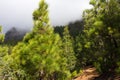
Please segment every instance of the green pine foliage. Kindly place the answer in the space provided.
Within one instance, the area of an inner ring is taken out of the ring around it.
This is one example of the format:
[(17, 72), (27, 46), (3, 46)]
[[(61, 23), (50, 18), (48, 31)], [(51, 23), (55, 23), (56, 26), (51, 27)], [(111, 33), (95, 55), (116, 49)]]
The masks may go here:
[[(84, 22), (84, 30), (80, 31), (81, 32), (80, 34), (76, 33), (72, 38), (70, 35), (70, 31), (69, 33), (68, 27), (65, 27), (63, 32), (63, 27), (57, 29), (60, 34), (60, 35), (54, 32), (54, 28), (51, 26), (48, 14), (48, 6), (45, 1), (46, 0), (41, 0), (39, 4), (39, 7), (33, 13), (33, 19), (34, 25), (33, 30), (25, 35), (23, 40), (17, 44), (13, 45), (5, 43), (3, 44), (4, 40), (4, 36), (1, 31), (2, 29), (0, 25), (0, 80), (71, 80), (71, 76), (74, 77), (80, 72), (82, 68), (93, 65), (94, 66), (101, 72), (108, 72), (112, 71), (113, 73), (115, 72), (119, 72), (120, 74), (120, 56), (119, 58), (120, 52), (120, 1), (118, 0), (90, 0), (90, 4), (94, 7), (93, 8), (85, 10), (83, 13), (83, 20), (82, 25)], [(78, 28), (77, 31), (79, 31)]]
[[(69, 69), (68, 71), (66, 64), (67, 66), (67, 60), (64, 56), (63, 58), (62, 41), (59, 35), (54, 33), (52, 28), (49, 22), (48, 14), (47, 5), (44, 0), (41, 0), (40, 4), (38, 9), (33, 13), (34, 25), (32, 32), (28, 33), (24, 38), (23, 42), (21, 42), (13, 48), (12, 54), (11, 57), (12, 57), (14, 61), (14, 66), (11, 68), (24, 71), (25, 75), (24, 74), (20, 76), (23, 76), (25, 80), (36, 80), (40, 79), (45, 80), (54, 80), (52, 79), (59, 80), (67, 80), (70, 74)], [(18, 80), (22, 78), (18, 77)]]
[(86, 48), (90, 48), (89, 49), (87, 52), (88, 54), (92, 54), (93, 58), (92, 58), (94, 63), (96, 67), (99, 67), (99, 70), (106, 71), (113, 70), (118, 66), (117, 63), (119, 61), (119, 57), (120, 51), (119, 52), (120, 46), (120, 28), (120, 10), (120, 4), (116, 1), (118, 0), (91, 0), (90, 2), (93, 6), (93, 8), (88, 10), (84, 11), (83, 17), (84, 17), (85, 24), (84, 28), (84, 33), (87, 35)]
[(4, 40), (4, 36), (1, 31), (2, 31), (2, 26), (0, 26), (0, 42), (1, 44)]
[(4, 40), (4, 35), (2, 34), (1, 30), (2, 32), (2, 28), (0, 25), (0, 33), (1, 31), (0, 35), (0, 80), (4, 80), (13, 79), (13, 72), (10, 67), (9, 64), (13, 61), (10, 60), (9, 53), (9, 47), (11, 46), (5, 45), (3, 44)]
[[(86, 34), (83, 32), (82, 32), (77, 36), (76, 37), (76, 38), (74, 42), (74, 49), (77, 59), (77, 65), (76, 66), (78, 71), (82, 68), (90, 64), (87, 64), (91, 62), (91, 59), (93, 59), (93, 57), (89, 52), (88, 54), (90, 46), (90, 42), (87, 41)], [(92, 51), (92, 50), (91, 49), (91, 51)]]
[(69, 33), (68, 27), (66, 27), (68, 26), (64, 27), (63, 38), (63, 46), (64, 52), (63, 52), (65, 57), (67, 58), (67, 66), (70, 71), (73, 71), (71, 70), (75, 69), (76, 62), (76, 58), (75, 53), (73, 47), (73, 40)]

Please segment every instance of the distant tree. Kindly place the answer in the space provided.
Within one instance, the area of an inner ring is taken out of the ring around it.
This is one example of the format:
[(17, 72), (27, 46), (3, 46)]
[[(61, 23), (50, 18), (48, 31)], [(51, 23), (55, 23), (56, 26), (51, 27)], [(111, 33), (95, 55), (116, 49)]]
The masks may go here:
[[(48, 10), (47, 9), (48, 5), (46, 4), (44, 0), (41, 0), (40, 4), (38, 9), (34, 11), (33, 16), (34, 22), (34, 26), (32, 32), (31, 32), (24, 36), (23, 42), (22, 42), (15, 46), (12, 52), (12, 54), (11, 56), (14, 60), (14, 64), (13, 68), (22, 70), (27, 74), (22, 76), (24, 76), (24, 80), (59, 80), (67, 80), (70, 74), (69, 69), (68, 71), (66, 64), (67, 64), (67, 60), (64, 56), (63, 58), (62, 41), (59, 35), (54, 33), (52, 28), (49, 22), (48, 14)], [(20, 79), (20, 77), (17, 78)]]
[(65, 28), (64, 26), (63, 39), (63, 43), (64, 55), (67, 59), (67, 66), (70, 71), (73, 71), (71, 70), (75, 69), (76, 61), (76, 59), (73, 47), (73, 40), (69, 33), (68, 26), (66, 26)]
[(54, 28), (54, 32), (57, 33), (62, 37), (63, 37), (64, 27), (65, 26), (55, 26)]
[(78, 35), (79, 35), (79, 32), (80, 34), (84, 27), (84, 21), (82, 20), (78, 20), (80, 21), (76, 21), (68, 24), (68, 27), (70, 28), (68, 28), (71, 36), (74, 38)]
[[(84, 27), (83, 28), (84, 24), (83, 20), (78, 21), (72, 22), (68, 24), (68, 29), (71, 37), (72, 36), (74, 40), (76, 36), (80, 34), (78, 33), (82, 33), (80, 32), (82, 31)], [(59, 33), (61, 37), (63, 36), (64, 28), (66, 26), (54, 26), (54, 31), (55, 33)]]

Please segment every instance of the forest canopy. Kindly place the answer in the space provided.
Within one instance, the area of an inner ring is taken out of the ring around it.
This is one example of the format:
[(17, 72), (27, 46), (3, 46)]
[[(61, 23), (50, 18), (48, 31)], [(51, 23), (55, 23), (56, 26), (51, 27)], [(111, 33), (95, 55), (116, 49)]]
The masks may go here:
[[(113, 73), (120, 74), (120, 20), (120, 1), (118, 0), (90, 0), (90, 4), (94, 7), (93, 8), (84, 10), (83, 15), (83, 20), (74, 24), (71, 24), (63, 26), (59, 26), (54, 28), (51, 24), (48, 15), (48, 7), (49, 7), (45, 1), (46, 0), (40, 0), (39, 7), (39, 8), (34, 11), (33, 14), (33, 19), (34, 25), (32, 31), (28, 32), (27, 34), (23, 33), (24, 37), (23, 38), (18, 36), (17, 37), (17, 38), (13, 36), (13, 39), (10, 39), (11, 36), (7, 36), (7, 42), (5, 37), (1, 32), (0, 34), (0, 79), (3, 80), (71, 80), (75, 77), (76, 77), (80, 74), (81, 74), (83, 69), (88, 66), (92, 66), (95, 67), (100, 74), (106, 73)], [(6, 34), (12, 35), (12, 32), (8, 31), (10, 32)], [(0, 31), (3, 29), (0, 25)], [(15, 32), (17, 33), (17, 30), (14, 29)], [(19, 38), (21, 39), (17, 40), (15, 40)]]

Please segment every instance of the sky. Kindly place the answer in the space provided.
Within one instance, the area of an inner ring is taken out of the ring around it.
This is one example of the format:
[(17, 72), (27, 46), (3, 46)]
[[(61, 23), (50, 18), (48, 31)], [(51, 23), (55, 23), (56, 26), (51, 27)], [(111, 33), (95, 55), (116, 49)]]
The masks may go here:
[[(0, 25), (4, 26), (3, 27), (3, 32), (5, 32), (10, 29), (10, 28), (15, 27), (23, 29), (28, 29), (28, 30), (32, 29), (33, 24), (32, 15), (33, 11), (38, 8), (38, 4), (40, 0), (0, 0)], [(91, 6), (89, 4), (89, 0), (46, 0), (47, 4), (48, 2), (49, 9), (48, 7), (49, 12), (49, 16), (50, 18), (51, 24), (55, 26), (58, 25), (65, 25), (69, 23), (69, 22), (73, 22), (77, 20), (80, 20), (82, 18), (82, 14), (83, 10), (91, 8)]]

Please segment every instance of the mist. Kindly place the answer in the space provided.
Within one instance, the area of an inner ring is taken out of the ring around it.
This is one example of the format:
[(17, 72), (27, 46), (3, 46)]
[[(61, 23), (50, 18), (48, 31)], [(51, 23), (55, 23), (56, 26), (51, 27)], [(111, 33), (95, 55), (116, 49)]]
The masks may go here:
[[(34, 10), (38, 8), (38, 4), (40, 0), (0, 0), (0, 25), (4, 26), (3, 27), (3, 32), (5, 32), (10, 29), (10, 28), (15, 27), (22, 29), (31, 30), (33, 26), (32, 14)], [(51, 23), (53, 26), (60, 25), (65, 25), (69, 23), (69, 22), (73, 22), (81, 19), (82, 18), (82, 14), (83, 10), (90, 8), (92, 7), (89, 4), (89, 0), (83, 0), (85, 1), (77, 0), (46, 0), (46, 2), (47, 2), (49, 6), (48, 11), (49, 9), (49, 16)]]

